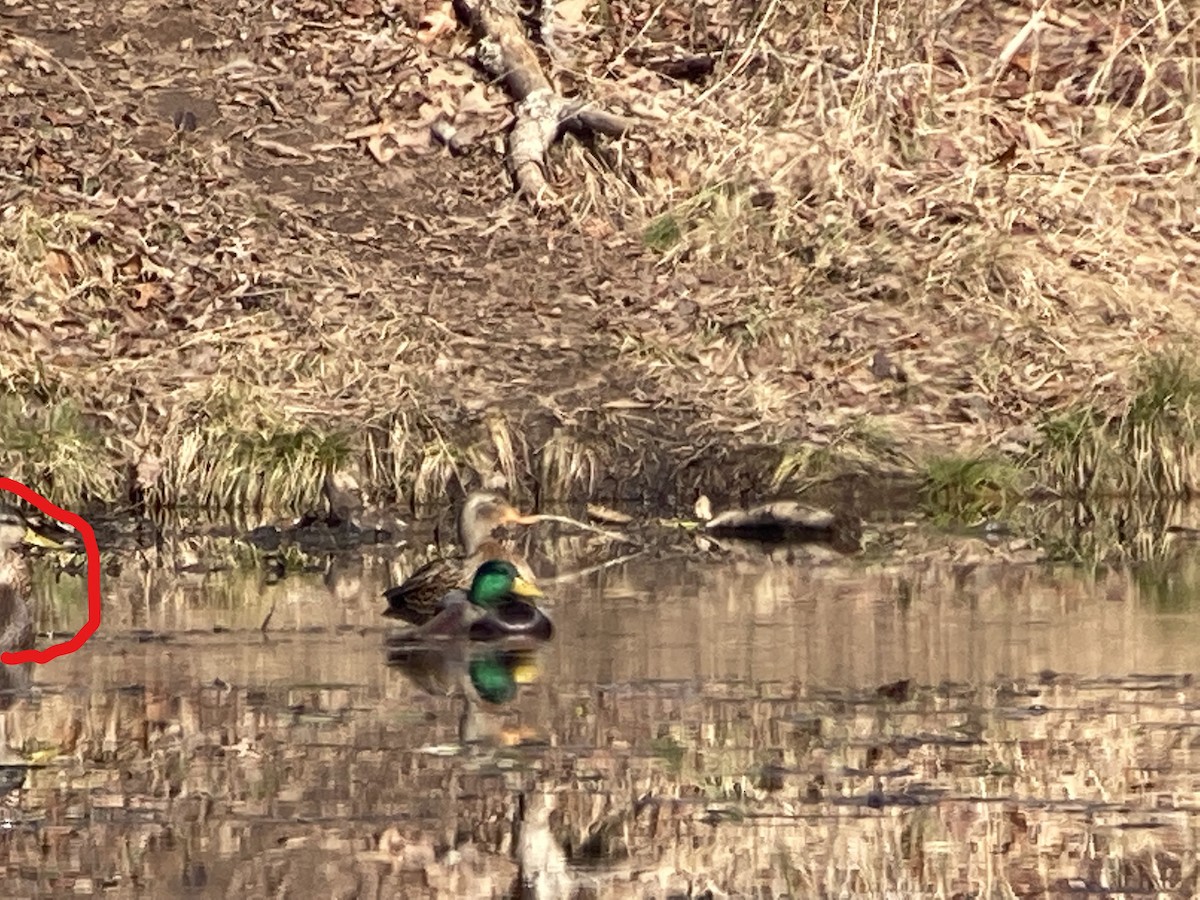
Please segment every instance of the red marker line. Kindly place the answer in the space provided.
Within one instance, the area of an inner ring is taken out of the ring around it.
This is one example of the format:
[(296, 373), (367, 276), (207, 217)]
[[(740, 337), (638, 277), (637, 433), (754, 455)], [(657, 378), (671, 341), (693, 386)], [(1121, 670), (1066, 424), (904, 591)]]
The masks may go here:
[(86, 622), (72, 638), (64, 642), (51, 645), (42, 650), (20, 650), (0, 653), (0, 662), (10, 665), (32, 662), (42, 664), (58, 657), (71, 654), (80, 649), (99, 627), (101, 618), (101, 572), (99, 548), (92, 528), (81, 516), (62, 509), (23, 484), (6, 477), (0, 477), (0, 489), (15, 494), (35, 506), (43, 513), (59, 522), (73, 527), (82, 540), (85, 547), (88, 603), (88, 617)]

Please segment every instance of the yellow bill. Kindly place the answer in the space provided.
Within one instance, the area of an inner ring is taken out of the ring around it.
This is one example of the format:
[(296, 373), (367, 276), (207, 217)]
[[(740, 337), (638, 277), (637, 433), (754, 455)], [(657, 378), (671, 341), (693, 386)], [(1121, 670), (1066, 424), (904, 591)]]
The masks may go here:
[(27, 544), (34, 546), (50, 549), (58, 550), (65, 549), (65, 545), (37, 531), (29, 525), (26, 525), (23, 541)]
[(511, 593), (521, 597), (536, 598), (540, 598), (544, 596), (540, 590), (533, 583), (518, 575), (513, 580), (511, 589)]
[(523, 661), (519, 664), (515, 665), (511, 670), (511, 675), (515, 684), (525, 685), (533, 683), (536, 679), (539, 673), (538, 667), (535, 661), (531, 659)]

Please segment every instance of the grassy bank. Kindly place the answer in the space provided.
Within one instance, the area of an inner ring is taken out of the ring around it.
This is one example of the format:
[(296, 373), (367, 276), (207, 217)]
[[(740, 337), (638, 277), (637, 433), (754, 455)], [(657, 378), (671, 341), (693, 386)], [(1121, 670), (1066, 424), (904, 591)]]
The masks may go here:
[[(222, 2), (158, 21), (84, 3), (95, 28), (65, 33), (49, 13), (33, 12), (0, 38), (14, 128), (0, 135), (0, 152), (14, 161), (0, 188), (0, 468), (61, 501), (282, 510), (314, 506), (330, 473), (353, 475), (373, 502), (431, 502), (454, 486), (500, 475), (526, 495), (643, 498), (669, 503), (899, 477), (920, 486), (935, 512), (965, 521), (1000, 514), (1013, 497), (1187, 496), (1195, 488), (1195, 373), (1186, 351), (1198, 335), (1200, 237), (1191, 225), (1199, 134), (1195, 20), (1181, 3), (1077, 4), (1035, 14), (1019, 5), (912, 3), (726, 6), (614, 3), (586, 7), (560, 34), (579, 90), (646, 120), (644, 134), (598, 149), (567, 139), (556, 157), (562, 206), (537, 218), (511, 199), (493, 139), (504, 133), (504, 96), (476, 80), (461, 31), (426, 46), (405, 18), (318, 4), (291, 23)], [(463, 158), (412, 141), (381, 165), (351, 133), (380, 119), (418, 129), (417, 93), (432, 97), (478, 137)], [(662, 54), (712, 56), (715, 73), (699, 82), (670, 78), (654, 60)]]

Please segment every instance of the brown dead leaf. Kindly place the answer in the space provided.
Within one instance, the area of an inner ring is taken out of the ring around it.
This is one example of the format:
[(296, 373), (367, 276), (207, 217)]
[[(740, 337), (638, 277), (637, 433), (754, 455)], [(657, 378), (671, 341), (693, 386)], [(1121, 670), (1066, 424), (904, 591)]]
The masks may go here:
[(56, 109), (52, 108), (44, 110), (42, 115), (50, 124), (56, 126), (72, 126), (81, 124), (87, 120), (87, 111), (81, 107), (70, 109)]
[(132, 287), (132, 294), (129, 305), (134, 309), (144, 309), (154, 303), (159, 303), (167, 298), (167, 288), (162, 282), (154, 281), (135, 283)]
[(368, 149), (372, 156), (381, 164), (387, 164), (395, 156), (398, 151), (394, 146), (386, 146), (386, 135), (374, 135), (369, 138), (367, 142)]
[(440, 2), (423, 16), (418, 23), (418, 40), (424, 44), (430, 44), (445, 36), (453, 33), (457, 28), (457, 21), (455, 17), (451, 0), (445, 0), (445, 2)]
[(47, 178), (57, 178), (62, 176), (68, 171), (67, 167), (49, 154), (44, 152), (38, 152), (34, 158), (34, 170), (40, 177)]
[(251, 143), (280, 157), (296, 159), (308, 162), (314, 162), (314, 157), (305, 151), (282, 142), (267, 138), (253, 137)]
[(487, 91), (482, 84), (476, 83), (460, 100), (458, 106), (458, 113), (467, 115), (491, 112), (503, 105), (489, 97)]
[(596, 240), (612, 237), (615, 233), (615, 229), (611, 223), (597, 216), (591, 216), (584, 220), (580, 224), (580, 228), (583, 233), (590, 238)]
[(426, 75), (426, 80), (430, 88), (444, 87), (457, 88), (473, 86), (477, 84), (475, 75), (466, 67), (456, 63), (434, 66)]
[(394, 133), (395, 126), (389, 122), (382, 120), (371, 125), (352, 130), (345, 135), (345, 140), (350, 141), (354, 141), (361, 140), (365, 138), (375, 138)]
[(595, 4), (598, 0), (559, 0), (553, 6), (553, 15), (562, 23), (569, 26), (581, 24), (584, 20), (586, 11)]
[(1017, 153), (1018, 143), (1013, 140), (1006, 149), (992, 159), (988, 161), (988, 165), (998, 168), (1004, 168), (1010, 165), (1016, 159)]
[(127, 259), (117, 264), (116, 269), (120, 274), (131, 278), (135, 278), (140, 275), (143, 269), (141, 256), (138, 254), (133, 254)]
[(343, 7), (345, 12), (352, 16), (363, 18), (373, 15), (376, 11), (376, 5), (374, 0), (345, 0)]
[(43, 266), (48, 275), (62, 281), (69, 281), (75, 276), (75, 266), (71, 256), (66, 251), (52, 248), (47, 251), (43, 262)]
[(428, 126), (406, 129), (392, 135), (392, 139), (400, 149), (426, 149), (430, 146), (431, 138)]

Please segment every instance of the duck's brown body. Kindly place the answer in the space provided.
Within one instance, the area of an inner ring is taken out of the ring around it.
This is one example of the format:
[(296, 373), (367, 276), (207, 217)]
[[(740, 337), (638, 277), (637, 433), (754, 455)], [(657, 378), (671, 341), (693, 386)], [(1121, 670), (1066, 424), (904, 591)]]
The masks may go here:
[(31, 589), (30, 570), (28, 562), (18, 550), (25, 527), (24, 522), (12, 511), (0, 510), (0, 652), (33, 648), (35, 635), (29, 604)]
[(35, 638), (33, 623), (29, 608), (30, 582), (29, 568), (27, 562), (13, 551), (0, 561), (0, 624), (0, 651), (5, 651), (32, 648)]

